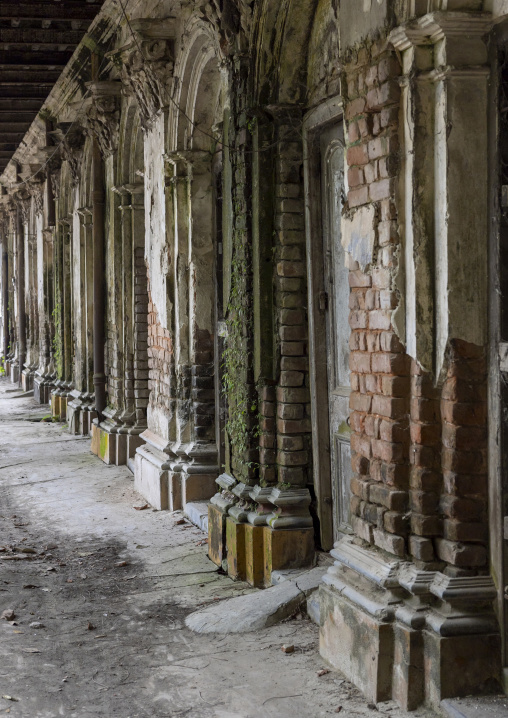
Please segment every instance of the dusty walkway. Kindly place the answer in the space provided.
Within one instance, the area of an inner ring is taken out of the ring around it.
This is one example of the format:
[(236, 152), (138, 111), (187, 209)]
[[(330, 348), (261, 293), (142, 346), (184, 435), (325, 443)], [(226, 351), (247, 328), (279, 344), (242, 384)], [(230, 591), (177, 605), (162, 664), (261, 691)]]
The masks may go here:
[[(302, 718), (340, 714), (346, 718), (351, 716), (404, 715), (390, 703), (369, 707), (359, 693), (336, 672), (318, 676), (324, 664), (317, 651), (317, 628), (304, 616), (256, 633), (226, 637), (194, 634), (184, 627), (184, 617), (199, 606), (253, 589), (220, 575), (206, 557), (203, 534), (176, 514), (133, 509), (145, 502), (134, 492), (132, 476), (126, 468), (107, 467), (89, 452), (89, 440), (72, 438), (63, 426), (39, 421), (48, 412), (5, 380), (0, 380), (0, 610), (13, 609), (15, 621), (0, 620), (0, 714), (26, 718), (99, 716), (129, 718), (176, 716), (229, 718), (263, 716)], [(295, 644), (294, 654), (282, 653), (282, 644)]]

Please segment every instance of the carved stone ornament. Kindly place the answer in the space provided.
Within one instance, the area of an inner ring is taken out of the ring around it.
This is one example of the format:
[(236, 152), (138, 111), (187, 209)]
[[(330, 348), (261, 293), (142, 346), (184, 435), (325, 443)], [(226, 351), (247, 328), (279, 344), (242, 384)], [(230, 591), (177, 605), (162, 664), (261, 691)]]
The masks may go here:
[(53, 197), (56, 201), (59, 197), (60, 193), (60, 177), (61, 179), (60, 168), (50, 174), (50, 179)]
[(40, 180), (43, 178), (39, 178), (39, 181), (33, 181), (29, 183), (29, 191), (33, 199), (34, 203), (34, 208), (36, 216), (42, 215), (44, 207), (43, 194), (43, 182)]
[(220, 46), (225, 55), (231, 54), (234, 49), (240, 50), (245, 49), (245, 44), (250, 33), (253, 11), (253, 0), (211, 0), (200, 5), (199, 11), (203, 20), (212, 25), (220, 40)]
[(19, 193), (15, 196), (15, 201), (21, 213), (22, 220), (23, 224), (28, 223), (30, 215), (31, 201), (31, 196), (26, 190)]
[(102, 155), (106, 157), (114, 153), (118, 147), (119, 133), (121, 83), (117, 81), (94, 81), (87, 84), (91, 91), (92, 100), (87, 113), (87, 132), (97, 139)]
[(56, 130), (50, 132), (60, 146), (60, 153), (61, 159), (68, 162), (71, 177), (71, 181), (73, 188), (79, 183), (85, 136), (84, 130), (80, 123), (74, 122), (72, 123), (59, 123)]
[(131, 43), (109, 54), (121, 68), (121, 79), (127, 90), (136, 98), (140, 110), (142, 125), (146, 128), (158, 111), (169, 103), (170, 90), (174, 66), (174, 44), (175, 28), (173, 18), (162, 20), (142, 19), (132, 20), (132, 27), (134, 35)]

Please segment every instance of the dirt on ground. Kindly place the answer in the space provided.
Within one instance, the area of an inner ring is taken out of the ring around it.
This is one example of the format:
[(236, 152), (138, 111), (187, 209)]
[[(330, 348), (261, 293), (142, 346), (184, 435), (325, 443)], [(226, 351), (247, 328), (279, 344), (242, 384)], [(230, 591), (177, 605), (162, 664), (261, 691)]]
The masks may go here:
[[(185, 616), (201, 606), (255, 590), (222, 574), (206, 557), (206, 536), (178, 513), (154, 512), (134, 490), (132, 475), (126, 467), (108, 467), (91, 454), (89, 440), (71, 436), (64, 425), (43, 421), (49, 411), (2, 379), (0, 388), (0, 614), (6, 612), (0, 622), (0, 715), (28, 718), (79, 718), (89, 716), (140, 718), (183, 716), (194, 718), (316, 717), (341, 714), (344, 718), (384, 715), (399, 718), (404, 715), (393, 703), (369, 704), (345, 678), (328, 667), (318, 653), (318, 629), (303, 612), (280, 624), (254, 633), (227, 636), (194, 634), (184, 626)], [(283, 646), (294, 645), (294, 653), (283, 652)], [(422, 709), (411, 716), (431, 716)]]

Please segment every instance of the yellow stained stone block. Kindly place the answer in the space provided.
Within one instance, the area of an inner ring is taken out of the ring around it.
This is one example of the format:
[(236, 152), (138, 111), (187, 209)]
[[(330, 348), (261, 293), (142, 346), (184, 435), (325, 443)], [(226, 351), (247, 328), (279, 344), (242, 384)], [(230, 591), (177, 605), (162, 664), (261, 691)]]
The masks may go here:
[(271, 586), (271, 575), (273, 571), (294, 569), (312, 566), (315, 549), (313, 528), (291, 529), (274, 529), (264, 526), (264, 581), (266, 586)]
[(208, 555), (212, 562), (218, 566), (221, 566), (223, 560), (226, 556), (226, 517), (220, 509), (212, 504), (208, 504)]
[(60, 420), (60, 401), (61, 397), (59, 396), (51, 395), (51, 410), (52, 418), (56, 420)]
[(264, 579), (264, 540), (264, 535), (263, 526), (254, 526), (246, 523), (245, 528), (245, 544), (246, 566), (246, 579), (249, 584), (253, 586), (262, 586)]
[(228, 573), (231, 578), (241, 580), (245, 580), (246, 575), (245, 546), (245, 524), (238, 522), (229, 516), (226, 520), (226, 541), (227, 551)]
[(91, 452), (99, 457), (100, 445), (100, 430), (98, 426), (94, 424), (92, 424)]

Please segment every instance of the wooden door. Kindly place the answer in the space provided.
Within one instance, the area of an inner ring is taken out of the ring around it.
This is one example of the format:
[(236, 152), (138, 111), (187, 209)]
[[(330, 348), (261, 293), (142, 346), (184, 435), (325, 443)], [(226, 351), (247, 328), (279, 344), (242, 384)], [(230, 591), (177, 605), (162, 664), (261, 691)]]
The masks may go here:
[(325, 315), (328, 387), (328, 401), (330, 444), (330, 466), (332, 497), (334, 541), (338, 539), (341, 533), (348, 530), (350, 519), (350, 494), (351, 464), (349, 410), (350, 381), (349, 376), (349, 285), (348, 270), (345, 266), (345, 254), (341, 241), (341, 222), (344, 193), (344, 143), (342, 122), (337, 122), (321, 131), (319, 141), (321, 176), (321, 209), (322, 219), (324, 291), (317, 301)]

